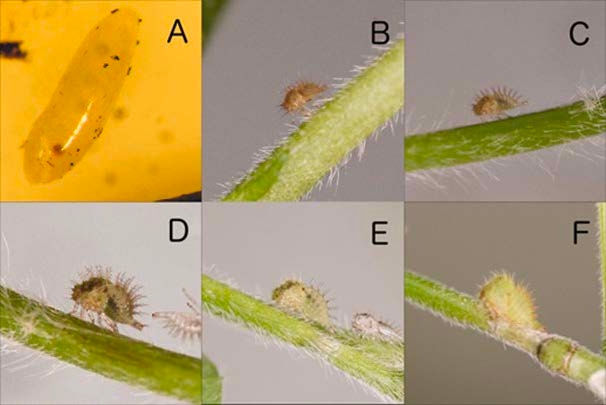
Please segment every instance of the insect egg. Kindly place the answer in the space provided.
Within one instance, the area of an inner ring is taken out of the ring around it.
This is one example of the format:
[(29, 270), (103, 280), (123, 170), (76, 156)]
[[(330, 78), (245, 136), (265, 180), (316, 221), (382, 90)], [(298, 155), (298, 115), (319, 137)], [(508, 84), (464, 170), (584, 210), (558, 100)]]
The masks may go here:
[(527, 104), (527, 101), (522, 99), (518, 93), (505, 87), (497, 88), (487, 90), (483, 90), (477, 95), (472, 108), (475, 115), (480, 116), (492, 116), (501, 117), (506, 116), (505, 111)]
[(284, 98), (280, 106), (288, 113), (293, 113), (301, 111), (305, 114), (309, 114), (309, 110), (307, 109), (306, 104), (319, 94), (327, 90), (327, 86), (319, 84), (313, 82), (301, 81), (287, 88), (285, 94)]
[(127, 75), (134, 52), (139, 23), (137, 13), (128, 9), (116, 9), (95, 25), (82, 42), (69, 63), (48, 104), (36, 120), (24, 144), (24, 173), (30, 183), (47, 183), (60, 179), (82, 159), (92, 145), (101, 135), (106, 122), (114, 107), (115, 102)]

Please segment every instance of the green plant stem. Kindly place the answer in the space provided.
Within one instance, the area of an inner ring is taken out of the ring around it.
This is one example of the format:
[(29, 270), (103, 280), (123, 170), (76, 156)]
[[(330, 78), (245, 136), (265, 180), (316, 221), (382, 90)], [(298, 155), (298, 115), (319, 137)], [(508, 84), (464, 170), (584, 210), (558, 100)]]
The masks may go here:
[(405, 137), (405, 169), (407, 173), (422, 170), (448, 167), (513, 155), (550, 147), (606, 132), (606, 96), (602, 96), (591, 111), (587, 111), (583, 100), (564, 106), (519, 116), (474, 125)]
[(602, 352), (606, 357), (606, 202), (597, 203), (598, 216), (599, 244), (599, 251), (601, 267), (601, 285), (602, 313)]
[(489, 324), (490, 320), (486, 311), (481, 303), (477, 299), (447, 287), (435, 281), (412, 272), (405, 272), (405, 285), (406, 299), (412, 303), (430, 310), (462, 325), (473, 327), (482, 331), (487, 332), (490, 328)]
[(532, 329), (501, 321), (492, 321), (482, 302), (468, 295), (460, 293), (437, 282), (413, 272), (405, 271), (406, 299), (414, 304), (461, 326), (476, 328), (490, 336), (520, 350), (525, 352), (551, 372), (573, 382), (583, 385), (602, 400), (606, 399), (604, 395), (603, 387), (597, 387), (590, 382), (591, 378), (606, 368), (606, 357), (596, 354), (567, 338), (539, 330)]
[(193, 403), (199, 403), (201, 396), (201, 364), (200, 359), (169, 351), (101, 328), (36, 301), (4, 286), (0, 286), (0, 335), (4, 337), (86, 370), (167, 396)]
[(216, 367), (204, 354), (202, 357), (202, 404), (216, 404), (221, 403), (222, 393), (222, 380), (218, 372)]
[(404, 346), (402, 341), (370, 339), (341, 328), (326, 328), (319, 324), (303, 320), (235, 289), (203, 274), (202, 283), (202, 299), (205, 310), (225, 320), (233, 322), (316, 355), (357, 380), (372, 388), (381, 395), (401, 403), (404, 398)]
[(399, 40), (375, 62), (361, 73), (326, 103), (248, 174), (222, 199), (226, 201), (249, 201), (268, 200), (285, 201), (298, 200), (308, 193), (331, 169), (337, 167), (343, 159), (402, 108), (404, 103), (404, 40)]

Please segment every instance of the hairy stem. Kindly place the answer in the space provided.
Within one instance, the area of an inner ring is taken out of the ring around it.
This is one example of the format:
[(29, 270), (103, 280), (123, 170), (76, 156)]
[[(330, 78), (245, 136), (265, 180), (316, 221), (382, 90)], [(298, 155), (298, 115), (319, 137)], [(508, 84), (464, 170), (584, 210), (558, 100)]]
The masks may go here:
[(247, 201), (270, 200), (284, 201), (297, 200), (307, 194), (319, 180), (339, 164), (345, 157), (396, 114), (404, 105), (404, 40), (398, 40), (391, 48), (335, 95), (293, 133), (264, 160), (240, 181), (222, 200), (227, 201)]
[(601, 267), (601, 279), (602, 319), (602, 352), (606, 357), (606, 202), (597, 203), (598, 214), (599, 244), (599, 252)]
[(606, 132), (606, 96), (603, 96), (588, 108), (584, 100), (560, 107), (510, 118), (474, 125), (405, 137), (405, 172), (411, 172), (422, 170), (448, 167), (513, 155), (554, 146)]
[(210, 313), (228, 321), (233, 322), (267, 336), (272, 337), (315, 355), (369, 387), (380, 395), (393, 401), (402, 402), (404, 398), (404, 346), (402, 341), (371, 339), (341, 328), (335, 327), (328, 328), (316, 323), (300, 319), (256, 298), (252, 297), (203, 274), (202, 283), (202, 297), (204, 308)]
[(405, 272), (405, 283), (406, 299), (412, 303), (431, 310), (436, 314), (441, 315), (462, 325), (473, 327), (482, 331), (489, 331), (489, 317), (483, 306), (477, 299), (447, 287), (435, 281), (412, 272)]
[(36, 301), (4, 286), (0, 286), (0, 336), (14, 341), (81, 368), (127, 384), (192, 403), (199, 403), (201, 396), (201, 359), (169, 351), (101, 328)]
[(461, 326), (479, 329), (490, 336), (520, 350), (525, 352), (540, 363), (545, 369), (567, 380), (583, 385), (601, 400), (606, 400), (606, 357), (597, 354), (569, 339), (564, 337), (499, 319), (492, 319), (481, 301), (470, 296), (456, 291), (428, 278), (406, 270), (405, 275), (406, 299), (416, 305)]

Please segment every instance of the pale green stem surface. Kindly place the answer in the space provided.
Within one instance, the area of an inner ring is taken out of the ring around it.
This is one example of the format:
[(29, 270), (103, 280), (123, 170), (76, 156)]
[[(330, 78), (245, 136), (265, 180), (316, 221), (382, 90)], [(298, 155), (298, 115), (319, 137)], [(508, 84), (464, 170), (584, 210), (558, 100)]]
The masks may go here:
[(339, 327), (327, 328), (319, 324), (298, 318), (256, 298), (252, 297), (210, 277), (203, 275), (202, 282), (202, 300), (206, 311), (223, 319), (253, 330), (266, 336), (274, 338), (315, 355), (364, 384), (370, 387), (379, 394), (397, 402), (404, 401), (404, 341), (384, 340), (367, 338)]
[(330, 170), (334, 168), (350, 153), (403, 108), (404, 100), (404, 39), (398, 41), (375, 62), (361, 73), (326, 103), (248, 174), (222, 199), (226, 201), (256, 201), (263, 200), (286, 201), (298, 200), (307, 194)]
[(463, 325), (476, 328), (487, 333), (490, 330), (489, 319), (488, 315), (481, 302), (473, 297), (456, 291), (428, 278), (424, 277), (412, 272), (407, 271), (405, 274), (405, 298), (412, 303), (430, 310), (435, 313)]
[(596, 354), (567, 338), (542, 331), (523, 327), (500, 320), (492, 321), (482, 302), (470, 296), (456, 291), (428, 278), (406, 270), (405, 275), (406, 299), (414, 304), (461, 326), (475, 328), (498, 340), (502, 341), (525, 352), (535, 359), (545, 368), (555, 374), (584, 386), (593, 392), (597, 396), (602, 395), (602, 391), (596, 391), (595, 387), (590, 386), (589, 379), (599, 370), (606, 368), (606, 357)]
[(38, 302), (4, 286), (0, 286), (0, 336), (14, 341), (58, 359), (103, 376), (167, 396), (192, 403), (199, 404), (201, 396), (201, 359), (169, 351), (107, 330)]
[(588, 112), (583, 100), (568, 105), (547, 110), (474, 125), (405, 137), (405, 171), (408, 173), (420, 170), (443, 168), (529, 152), (554, 146), (606, 132), (606, 96), (602, 96)]
[(602, 303), (602, 352), (606, 357), (606, 202), (597, 203), (598, 212), (599, 246), (599, 251), (601, 267), (601, 279), (602, 287), (601, 285)]

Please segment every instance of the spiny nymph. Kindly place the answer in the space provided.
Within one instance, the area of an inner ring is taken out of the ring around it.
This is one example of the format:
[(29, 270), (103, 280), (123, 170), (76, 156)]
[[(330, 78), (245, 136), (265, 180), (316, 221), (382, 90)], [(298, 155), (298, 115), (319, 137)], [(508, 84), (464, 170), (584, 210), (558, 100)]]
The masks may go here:
[(142, 306), (140, 300), (144, 297), (138, 293), (141, 287), (133, 284), (133, 278), (128, 278), (122, 273), (118, 273), (112, 281), (111, 269), (100, 266), (94, 267), (87, 267), (85, 273), (81, 276), (82, 281), (73, 285), (71, 297), (74, 302), (73, 315), (77, 312), (82, 319), (86, 313), (93, 324), (109, 327), (113, 332), (118, 333), (117, 323), (129, 325), (141, 331), (145, 326), (134, 318), (140, 313), (137, 309)]
[(533, 298), (530, 292), (522, 285), (514, 280), (512, 275), (505, 273), (496, 274), (485, 283), (480, 292), (479, 297), (492, 321), (496, 324), (502, 323), (511, 325), (522, 328), (527, 328), (542, 331), (544, 330), (543, 326), (539, 323)]
[(484, 116), (492, 116), (500, 118), (506, 117), (505, 111), (527, 104), (527, 101), (523, 99), (516, 91), (504, 87), (498, 88), (483, 90), (477, 95), (472, 108), (475, 115), (483, 117)]
[(306, 81), (301, 81), (291, 86), (287, 87), (284, 98), (280, 106), (288, 113), (302, 112), (305, 116), (311, 112), (307, 109), (306, 104), (319, 94), (327, 90), (328, 86)]
[(297, 280), (287, 280), (273, 290), (272, 294), (272, 298), (280, 308), (300, 316), (305, 319), (311, 321), (316, 322), (326, 327), (330, 327), (331, 324), (329, 311), (328, 302), (321, 291), (314, 287)]

